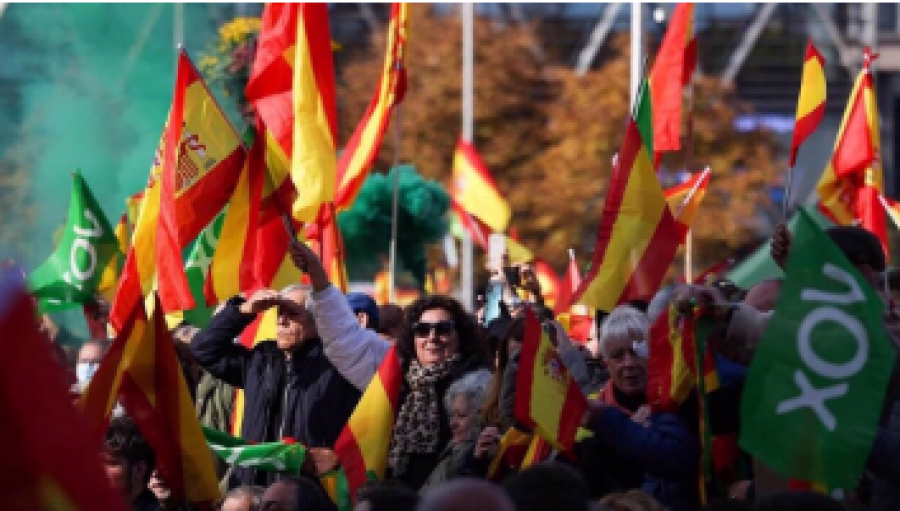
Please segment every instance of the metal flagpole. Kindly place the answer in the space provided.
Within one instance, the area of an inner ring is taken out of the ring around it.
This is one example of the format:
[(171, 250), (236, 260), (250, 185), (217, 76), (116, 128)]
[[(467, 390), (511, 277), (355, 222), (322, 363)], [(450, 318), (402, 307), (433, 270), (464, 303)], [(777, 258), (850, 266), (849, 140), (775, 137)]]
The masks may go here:
[(643, 12), (642, 3), (635, 1), (631, 1), (631, 39), (630, 84), (631, 111), (633, 111), (642, 70), (643, 38), (642, 16)]
[[(462, 88), (462, 138), (466, 141), (471, 143), (473, 138), (473, 95), (474, 35), (473, 31), (474, 17), (474, 5), (470, 2), (461, 4), (463, 51)], [(467, 310), (473, 311), (473, 283), (474, 279), (473, 268), (473, 246), (470, 234), (464, 229), (462, 241), (461, 300)]]
[(401, 105), (396, 105), (396, 109), (394, 115), (394, 159), (392, 172), (394, 172), (391, 238), (389, 257), (389, 299), (390, 303), (395, 303), (395, 297), (397, 266), (397, 239), (399, 196), (399, 174), (401, 131)]

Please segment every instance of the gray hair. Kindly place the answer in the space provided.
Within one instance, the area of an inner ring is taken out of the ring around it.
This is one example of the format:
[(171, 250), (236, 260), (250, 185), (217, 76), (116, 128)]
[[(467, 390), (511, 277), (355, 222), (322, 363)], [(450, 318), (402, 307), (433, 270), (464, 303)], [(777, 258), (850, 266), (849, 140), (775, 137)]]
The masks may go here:
[[(605, 354), (605, 345), (610, 340), (630, 340), (634, 342), (649, 344), (650, 323), (647, 315), (631, 306), (623, 305), (615, 308), (612, 312), (604, 321), (601, 327), (599, 338), (599, 346), (601, 354)], [(635, 342), (635, 337), (641, 340)]]
[[(222, 505), (228, 498), (249, 498), (251, 502), (250, 511), (257, 511), (261, 509), (262, 505), (262, 498), (265, 491), (264, 487), (252, 485), (243, 485), (232, 489), (222, 498)], [(218, 509), (222, 508), (221, 504)]]
[(447, 409), (451, 408), (452, 403), (458, 396), (462, 396), (466, 397), (473, 414), (477, 414), (481, 411), (487, 391), (493, 376), (491, 372), (485, 369), (480, 370), (468, 373), (450, 385), (444, 396), (444, 404)]
[(304, 291), (306, 294), (306, 298), (302, 305), (308, 312), (312, 313), (314, 308), (311, 295), (313, 291), (312, 287), (309, 285), (301, 283), (294, 283), (296, 284), (291, 284), (281, 289), (280, 294), (292, 293), (296, 291)]

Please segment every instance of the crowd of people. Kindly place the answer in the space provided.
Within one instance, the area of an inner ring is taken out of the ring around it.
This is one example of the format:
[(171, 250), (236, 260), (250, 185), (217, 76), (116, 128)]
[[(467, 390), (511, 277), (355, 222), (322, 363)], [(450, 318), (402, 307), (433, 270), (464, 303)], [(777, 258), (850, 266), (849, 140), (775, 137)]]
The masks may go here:
[[(598, 314), (586, 343), (573, 341), (543, 302), (533, 268), (526, 264), (513, 267), (521, 278), (521, 291), (510, 284), (505, 267), (493, 268), (491, 279), (506, 287), (498, 316), (485, 322), (483, 310), (470, 313), (452, 296), (425, 295), (404, 309), (391, 305), (379, 307), (371, 297), (358, 293), (344, 294), (332, 285), (317, 255), (300, 242), (292, 247), (292, 261), (307, 274), (310, 283), (234, 297), (221, 306), (204, 329), (181, 324), (172, 334), (201, 424), (222, 431), (232, 431), (235, 389), (244, 389), (244, 407), (239, 436), (250, 442), (273, 442), (288, 438), (307, 446), (310, 460), (300, 473), (285, 474), (217, 461), (224, 498), (216, 505), (223, 510), (337, 510), (318, 477), (340, 465), (333, 446), (392, 345), (401, 362), (402, 384), (390, 440), (385, 480), (368, 482), (357, 492), (355, 510), (518, 510), (664, 510), (900, 509), (900, 378), (895, 368), (885, 400), (880, 424), (863, 478), (839, 499), (817, 492), (788, 489), (791, 485), (744, 452), (737, 457), (742, 469), (730, 470), (717, 488), (701, 488), (699, 472), (702, 451), (695, 395), (673, 413), (651, 409), (648, 399), (650, 329), (663, 312), (702, 302), (716, 325), (711, 336), (722, 386), (711, 412), (715, 422), (738, 428), (742, 385), (762, 332), (775, 306), (783, 282), (769, 279), (745, 291), (722, 279), (703, 285), (670, 285), (646, 300), (621, 305), (606, 315)], [(570, 374), (589, 401), (580, 436), (571, 453), (548, 449), (540, 461), (522, 470), (512, 465), (489, 477), (505, 435), (512, 429), (534, 434), (515, 415), (516, 378), (526, 327), (524, 309), (530, 308), (539, 318)], [(128, 415), (119, 409), (109, 427), (100, 459), (111, 484), (138, 510), (192, 509), (176, 499), (155, 470), (154, 453)], [(898, 303), (885, 289), (886, 262), (879, 240), (861, 227), (837, 227), (827, 230), (831, 239), (888, 303)], [(107, 341), (92, 340), (81, 345), (74, 368), (76, 393), (87, 384), (103, 357)], [(277, 308), (276, 338), (245, 347), (235, 340), (259, 314)], [(791, 247), (791, 234), (782, 226), (773, 239), (772, 257), (783, 266)], [(900, 348), (900, 319), (892, 309), (885, 317), (885, 328), (896, 348)], [(900, 276), (890, 273), (891, 290), (900, 290)]]

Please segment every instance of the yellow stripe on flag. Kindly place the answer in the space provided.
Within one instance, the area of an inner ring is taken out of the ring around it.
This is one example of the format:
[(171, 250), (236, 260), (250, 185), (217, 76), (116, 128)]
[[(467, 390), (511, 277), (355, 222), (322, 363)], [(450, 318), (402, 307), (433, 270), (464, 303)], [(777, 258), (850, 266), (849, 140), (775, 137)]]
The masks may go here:
[(597, 269), (596, 276), (580, 298), (580, 302), (592, 308), (609, 311), (613, 310), (652, 239), (663, 213), (663, 208), (669, 207), (663, 197), (650, 159), (645, 147), (641, 147), (634, 167), (631, 172), (613, 229), (611, 239), (604, 255), (604, 261), (614, 264), (604, 264)]
[(391, 401), (380, 377), (376, 374), (367, 388), (364, 397), (359, 402), (348, 422), (348, 426), (351, 430), (356, 441), (367, 470), (372, 471), (380, 478), (384, 476), (387, 464), (387, 451), (386, 446), (389, 444), (393, 427), (393, 418), (384, 421), (384, 414), (392, 409)]
[(461, 139), (454, 154), (453, 165), (453, 197), (460, 206), (472, 215), (478, 218), (496, 232), (505, 232), (511, 216), (511, 209), (492, 181), (487, 169), (471, 145)]
[(335, 184), (336, 160), (336, 148), (326, 109), (332, 107), (324, 104), (318, 89), (308, 37), (307, 28), (302, 21), (298, 19), (295, 58), (293, 64), (293, 99), (294, 115), (293, 146), (291, 158), (291, 177), (298, 193), (292, 208), (294, 218), (299, 221), (313, 221), (316, 217), (321, 204), (333, 200)]
[(241, 292), (238, 274), (245, 251), (248, 234), (248, 228), (251, 224), (250, 214), (251, 206), (250, 168), (246, 163), (237, 185), (236, 192), (232, 197), (228, 206), (217, 243), (209, 269), (212, 286), (216, 297), (231, 297)]
[(797, 120), (805, 117), (823, 104), (826, 99), (825, 74), (821, 63), (817, 58), (812, 58), (805, 61), (803, 68), (801, 86), (797, 109)]

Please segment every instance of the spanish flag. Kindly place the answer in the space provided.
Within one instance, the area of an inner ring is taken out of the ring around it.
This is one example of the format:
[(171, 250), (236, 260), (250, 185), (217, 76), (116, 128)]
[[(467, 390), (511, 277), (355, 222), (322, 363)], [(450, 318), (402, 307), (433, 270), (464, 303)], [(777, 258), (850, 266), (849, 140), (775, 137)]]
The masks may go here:
[(574, 294), (573, 303), (580, 303), (599, 310), (610, 311), (618, 304), (634, 299), (649, 299), (658, 289), (681, 241), (681, 234), (666, 201), (654, 170), (649, 151), (642, 134), (651, 132), (649, 99), (646, 81), (640, 89), (634, 115), (629, 121), (619, 154), (618, 163), (613, 169), (600, 223), (598, 227), (592, 264), (587, 274)]
[(385, 356), (377, 372), (371, 381), (341, 434), (334, 446), (334, 451), (338, 458), (348, 482), (351, 499), (355, 502), (357, 489), (370, 478), (383, 479), (387, 465), (388, 451), (396, 412), (399, 408), (399, 397), (402, 380), (401, 365), (393, 345)]
[(345, 293), (349, 292), (349, 280), (347, 275), (343, 242), (338, 223), (334, 203), (324, 203), (315, 222), (307, 225), (307, 237), (312, 243), (312, 247), (319, 255), (331, 282), (335, 287)]
[(517, 471), (521, 466), (533, 438), (532, 434), (523, 432), (514, 427), (509, 427), (500, 440), (498, 450), (491, 463), (486, 474), (486, 478), (495, 482), (499, 482), (508, 474), (513, 471)]
[(208, 271), (204, 289), (207, 304), (211, 305), (223, 302), (229, 298), (242, 292), (251, 292), (261, 287), (266, 287), (267, 283), (256, 281), (257, 274), (255, 270), (257, 239), (261, 215), (262, 188), (265, 181), (266, 171), (265, 167), (263, 141), (257, 137), (252, 144), (239, 179), (230, 199)]
[(824, 116), (826, 96), (826, 83), (824, 71), (825, 60), (815, 47), (808, 41), (802, 74), (800, 91), (798, 101), (795, 125), (790, 150), (790, 167), (795, 166), (796, 156), (800, 146), (815, 130)]
[(587, 407), (587, 400), (573, 379), (544, 331), (537, 317), (531, 309), (526, 309), (524, 341), (520, 353), (520, 364), (516, 382), (517, 388), (514, 413), (516, 420), (529, 427), (554, 447), (565, 452), (571, 452), (582, 416)]
[(154, 164), (141, 203), (131, 242), (131, 247), (126, 257), (125, 264), (120, 277), (110, 312), (110, 323), (116, 331), (121, 331), (128, 317), (133, 313), (133, 309), (154, 289), (156, 277), (156, 259), (157, 225), (159, 220), (160, 184), (159, 178), (161, 165), (158, 158)]
[(682, 234), (682, 243), (686, 237), (695, 216), (708, 189), (711, 172), (709, 167), (702, 172), (695, 174), (685, 182), (663, 192), (671, 212)]
[(115, 403), (118, 398), (155, 452), (158, 470), (175, 495), (190, 502), (212, 502), (220, 497), (212, 455), (206, 445), (158, 299), (148, 320), (143, 303), (138, 302), (104, 358), (81, 399), (80, 403), (96, 439), (102, 438)]
[(4, 417), (0, 421), (0, 437), (6, 440), (0, 460), (0, 478), (3, 482), (3, 489), (0, 493), (0, 509), (16, 510), (85, 511), (95, 509), (122, 511), (130, 508), (118, 493), (111, 488), (99, 462), (97, 436), (92, 436), (83, 418), (73, 406), (64, 372), (51, 351), (50, 344), (38, 328), (33, 302), (16, 270), (5, 270), (0, 277), (0, 349), (4, 355), (0, 360), (0, 408)]
[(284, 4), (270, 2), (264, 9), (257, 53), (245, 93), (266, 126), (267, 161), (275, 190), (281, 189), (288, 172), (296, 193), (292, 208), (293, 217), (299, 221), (314, 221), (322, 203), (332, 201), (334, 196), (337, 144), (334, 73), (327, 5), (315, 3)]
[(877, 197), (884, 191), (880, 154), (881, 149), (876, 98), (869, 65), (877, 56), (866, 47), (864, 55), (864, 66), (856, 81), (840, 126), (833, 153), (817, 186), (820, 210), (837, 225), (848, 225), (858, 221), (865, 228), (879, 237), (888, 255), (885, 214)]
[(155, 247), (157, 262), (159, 296), (165, 312), (188, 310), (196, 306), (183, 267), (182, 251), (219, 213), (229, 199), (237, 182), (246, 157), (246, 152), (237, 133), (233, 129), (185, 52), (181, 50), (179, 54), (178, 69), (172, 107), (161, 146), (162, 161), (159, 210)]
[(684, 86), (689, 84), (695, 68), (697, 56), (696, 41), (693, 28), (694, 3), (678, 3), (675, 9), (650, 74), (649, 86), (652, 99), (652, 140), (645, 140), (650, 155), (657, 161), (660, 154), (666, 151), (671, 151), (680, 149), (682, 101), (682, 91)]
[(457, 145), (453, 161), (453, 185), (451, 196), (456, 204), (463, 210), (469, 213), (487, 225), (493, 232), (505, 232), (511, 216), (510, 207), (499, 191), (487, 167), (473, 146), (468, 142), (460, 138)]
[(409, 7), (407, 3), (394, 3), (392, 6), (385, 57), (379, 82), (374, 95), (363, 118), (341, 153), (337, 163), (338, 184), (334, 202), (338, 212), (349, 210), (376, 158), (394, 106), (402, 101), (406, 88), (406, 69), (404, 64), (408, 33), (408, 15)]
[[(702, 379), (705, 392), (711, 392), (719, 389), (719, 381), (711, 349), (698, 350), (698, 338), (707, 335), (705, 331), (698, 333), (702, 321), (698, 311), (694, 310), (689, 314), (679, 315), (673, 303), (656, 321), (651, 327), (650, 342), (649, 376), (647, 394), (649, 403), (654, 410), (672, 412), (688, 397), (689, 393), (697, 387), (698, 378)], [(701, 346), (707, 346), (704, 338)]]

